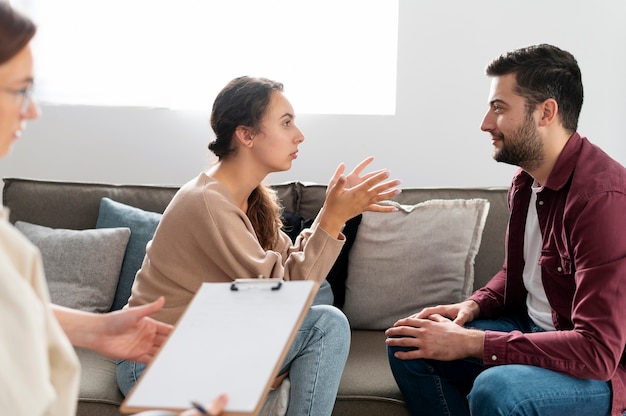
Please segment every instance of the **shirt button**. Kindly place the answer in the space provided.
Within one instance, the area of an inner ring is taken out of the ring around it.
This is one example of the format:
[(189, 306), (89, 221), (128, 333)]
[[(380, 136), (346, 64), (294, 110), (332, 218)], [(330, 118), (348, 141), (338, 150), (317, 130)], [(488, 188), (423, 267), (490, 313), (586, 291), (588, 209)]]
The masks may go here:
[(497, 357), (498, 358), (495, 354), (491, 356), (492, 361), (497, 361)]
[(562, 272), (562, 267), (558, 266), (560, 267), (557, 267), (557, 271), (560, 272)]

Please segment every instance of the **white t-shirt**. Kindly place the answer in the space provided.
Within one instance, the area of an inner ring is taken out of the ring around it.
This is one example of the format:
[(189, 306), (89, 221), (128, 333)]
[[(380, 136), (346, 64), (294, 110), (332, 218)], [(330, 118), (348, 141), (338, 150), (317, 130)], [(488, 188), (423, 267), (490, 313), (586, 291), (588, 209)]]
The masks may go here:
[(44, 277), (41, 256), (37, 248), (9, 223), (6, 209), (0, 205), (0, 414), (15, 416), (75, 416), (78, 395), (80, 371), (79, 362), (74, 350), (51, 310), (47, 285)]
[(541, 278), (541, 269), (539, 265), (539, 261), (542, 245), (542, 238), (536, 209), (537, 193), (541, 188), (533, 186), (531, 198), (526, 221), (524, 243), (524, 254), (525, 264), (523, 272), (523, 280), (528, 293), (526, 301), (529, 316), (536, 325), (546, 330), (556, 330), (552, 321), (551, 308), (547, 299)]

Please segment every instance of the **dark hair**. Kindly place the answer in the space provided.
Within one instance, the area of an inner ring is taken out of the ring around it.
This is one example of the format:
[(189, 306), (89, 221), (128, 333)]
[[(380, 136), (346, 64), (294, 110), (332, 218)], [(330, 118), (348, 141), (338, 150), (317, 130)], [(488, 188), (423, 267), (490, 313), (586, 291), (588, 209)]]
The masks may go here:
[(214, 102), (210, 119), (211, 126), (217, 138), (209, 144), (209, 149), (220, 159), (226, 156), (235, 150), (232, 141), (236, 128), (240, 126), (249, 127), (255, 133), (259, 131), (261, 121), (266, 111), (271, 95), (275, 91), (283, 91), (283, 84), (264, 78), (257, 78), (245, 76), (233, 79), (220, 91)]
[[(261, 122), (266, 112), (272, 93), (276, 91), (283, 92), (283, 84), (264, 78), (258, 78), (243, 76), (234, 79), (225, 86), (217, 96), (214, 102), (210, 119), (211, 126), (216, 136), (215, 140), (210, 143), (208, 147), (220, 160), (235, 151), (233, 144), (233, 138), (237, 127), (242, 126), (249, 127), (255, 134), (260, 130)], [(271, 249), (277, 241), (278, 231), (283, 225), (280, 215), (282, 209), (275, 191), (261, 183), (248, 197), (248, 209), (246, 213), (254, 229), (261, 245), (265, 249)]]
[(505, 53), (493, 60), (486, 68), (486, 74), (490, 76), (499, 76), (514, 73), (516, 78), (517, 86), (515, 92), (526, 99), (526, 106), (529, 113), (533, 111), (536, 105), (550, 98), (554, 99), (558, 103), (560, 115), (564, 128), (572, 132), (577, 130), (578, 121), (583, 102), (583, 88), (580, 69), (576, 60), (572, 54), (557, 47), (547, 44), (540, 44), (519, 49)]
[(0, 64), (3, 64), (11, 59), (28, 44), (35, 34), (36, 30), (36, 26), (29, 18), (13, 9), (7, 2), (0, 0)]

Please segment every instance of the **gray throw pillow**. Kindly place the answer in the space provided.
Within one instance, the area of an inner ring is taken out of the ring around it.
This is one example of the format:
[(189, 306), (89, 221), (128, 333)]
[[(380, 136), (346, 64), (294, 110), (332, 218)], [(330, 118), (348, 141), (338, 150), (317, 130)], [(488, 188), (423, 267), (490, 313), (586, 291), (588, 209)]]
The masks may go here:
[(62, 229), (54, 229), (39, 225), (19, 221), (14, 225), (41, 250), (45, 274), (50, 293), (51, 301), (56, 304), (85, 311), (102, 313), (110, 310), (113, 300), (130, 232), (128, 228), (78, 230)]
[(131, 231), (114, 299), (111, 310), (118, 310), (125, 306), (130, 296), (133, 283), (137, 272), (140, 268), (145, 256), (147, 243), (151, 240), (163, 214), (147, 211), (115, 201), (104, 196), (101, 200), (96, 228), (111, 228), (128, 227)]
[(345, 303), (343, 309), (353, 329), (383, 330), (392, 326), (395, 321), (418, 311), (427, 306), (459, 302), (471, 294), (474, 278), (474, 260), (478, 251), (490, 203), (486, 199), (457, 200), (431, 200), (410, 206), (394, 203), (400, 210), (389, 213), (365, 212), (349, 256)]

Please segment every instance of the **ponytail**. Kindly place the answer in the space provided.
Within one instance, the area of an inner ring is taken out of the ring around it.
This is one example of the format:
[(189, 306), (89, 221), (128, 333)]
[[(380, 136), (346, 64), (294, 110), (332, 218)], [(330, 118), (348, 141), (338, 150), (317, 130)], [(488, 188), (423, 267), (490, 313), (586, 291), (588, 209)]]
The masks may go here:
[(270, 249), (277, 243), (279, 232), (283, 225), (280, 214), (282, 207), (279, 202), (276, 191), (266, 186), (261, 184), (251, 193), (248, 199), (248, 206), (247, 215), (251, 222), (261, 246), (266, 250)]

